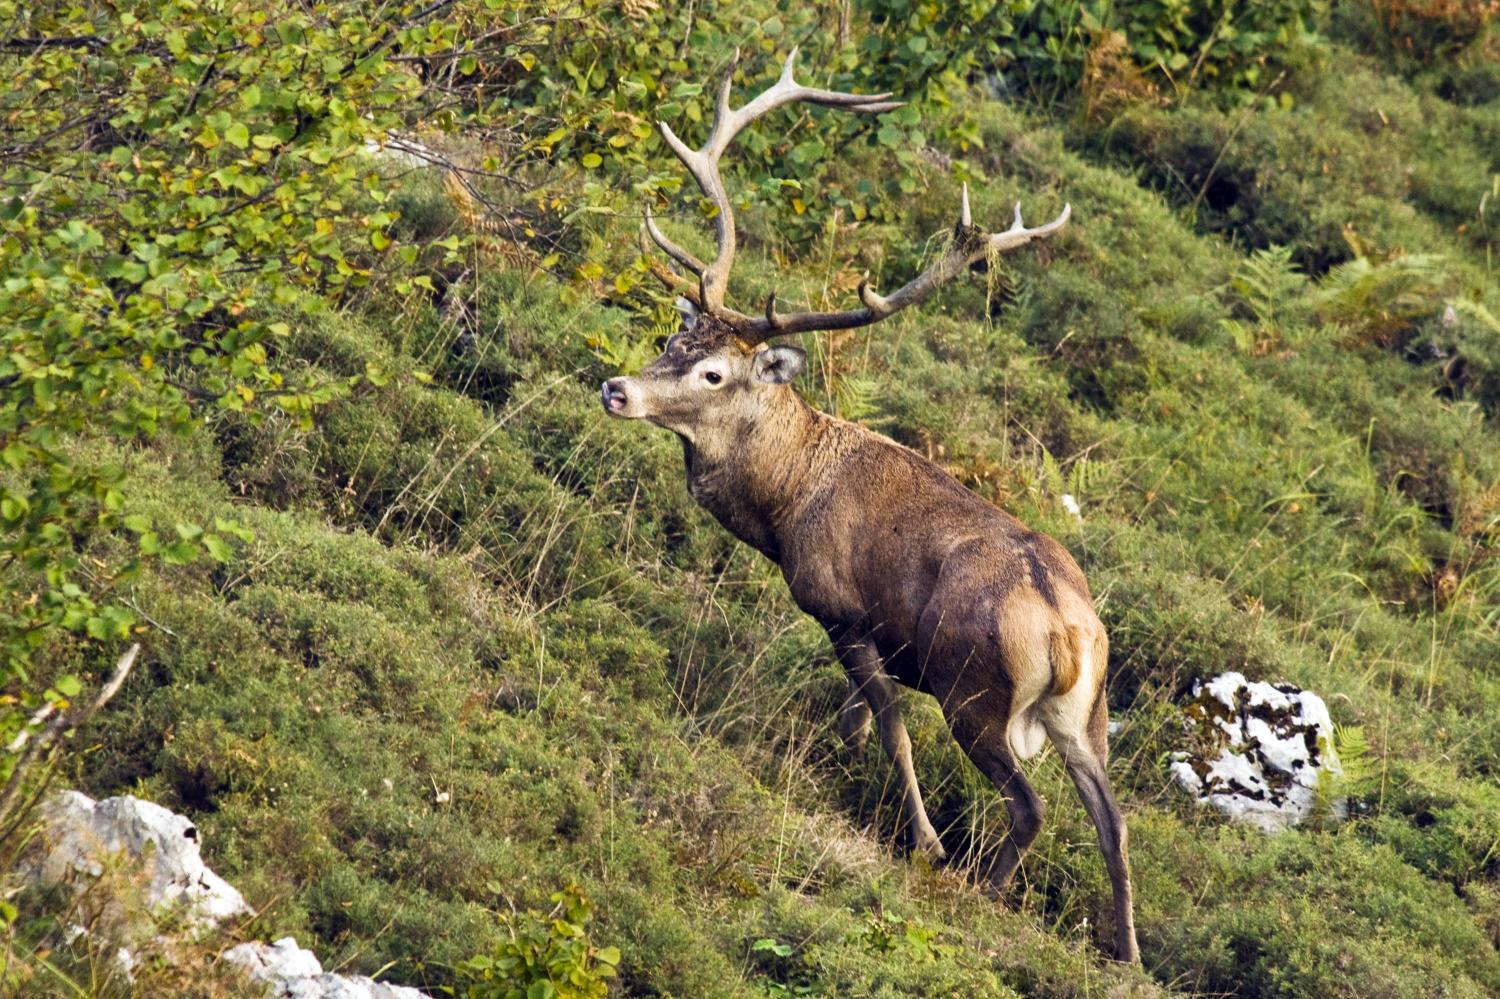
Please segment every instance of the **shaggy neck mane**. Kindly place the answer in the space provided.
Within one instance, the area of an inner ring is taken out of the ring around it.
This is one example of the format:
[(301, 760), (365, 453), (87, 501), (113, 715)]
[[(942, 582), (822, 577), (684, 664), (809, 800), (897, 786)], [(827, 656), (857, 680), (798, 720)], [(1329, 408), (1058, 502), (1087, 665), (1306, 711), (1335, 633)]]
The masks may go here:
[(737, 537), (775, 559), (781, 547), (777, 538), (794, 513), (796, 506), (811, 490), (810, 478), (815, 464), (816, 443), (833, 419), (811, 407), (789, 386), (783, 386), (771, 395), (774, 400), (758, 418), (728, 433), (694, 441), (682, 437), (685, 465), (691, 496)]

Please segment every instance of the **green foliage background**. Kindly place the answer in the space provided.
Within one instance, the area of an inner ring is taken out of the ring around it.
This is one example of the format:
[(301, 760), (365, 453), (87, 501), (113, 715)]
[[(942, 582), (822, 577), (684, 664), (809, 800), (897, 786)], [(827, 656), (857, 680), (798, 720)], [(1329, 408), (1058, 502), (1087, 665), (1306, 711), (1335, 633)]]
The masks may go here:
[[(146, 646), (125, 690), (54, 766), (91, 794), (135, 793), (191, 814), (213, 865), (264, 910), (253, 935), (295, 934), (332, 964), (425, 986), (503, 995), (577, 972), (585, 989), (644, 995), (1494, 995), (1500, 983), (1500, 455), (1500, 307), (1494, 256), (1500, 161), (1500, 79), (1487, 5), (1398, 3), (655, 3), (582, 0), (360, 5), (188, 1), (114, 6), (4, 5), (0, 265), (4, 665), (0, 744), (48, 705), (88, 696), (129, 636)], [(1053, 812), (1010, 907), (984, 898), (966, 877), (1005, 831), (1004, 806), (957, 752), (932, 704), (907, 698), (920, 775), (955, 866), (939, 873), (902, 858), (889, 765), (842, 751), (831, 729), (843, 682), (819, 631), (792, 606), (774, 569), (730, 539), (685, 496), (676, 442), (598, 412), (597, 381), (650, 355), (672, 322), (635, 241), (644, 199), (683, 244), (706, 248), (704, 208), (652, 129), (658, 117), (695, 142), (737, 46), (736, 94), (762, 86), (794, 44), (806, 83), (899, 94), (909, 107), (874, 120), (787, 111), (744, 134), (731, 157), (743, 244), (731, 300), (845, 305), (861, 275), (890, 288), (915, 272), (970, 181), (978, 220), (1002, 226), (1017, 199), (1038, 219), (1070, 200), (1074, 219), (1059, 237), (871, 332), (810, 338), (809, 399), (896, 437), (1070, 547), (1087, 569), (1112, 640), (1113, 777), (1130, 815), (1144, 972), (1104, 962), (1109, 888), (1086, 818), (1053, 757), (1031, 769)], [(1270, 839), (1205, 815), (1178, 795), (1162, 764), (1181, 734), (1173, 699), (1194, 677), (1229, 669), (1315, 688), (1366, 746), (1352, 814)], [(105, 955), (67, 941), (56, 901), (4, 882), (7, 986), (43, 995), (85, 980), (122, 994)], [(185, 989), (167, 961), (137, 971), (142, 995)]]

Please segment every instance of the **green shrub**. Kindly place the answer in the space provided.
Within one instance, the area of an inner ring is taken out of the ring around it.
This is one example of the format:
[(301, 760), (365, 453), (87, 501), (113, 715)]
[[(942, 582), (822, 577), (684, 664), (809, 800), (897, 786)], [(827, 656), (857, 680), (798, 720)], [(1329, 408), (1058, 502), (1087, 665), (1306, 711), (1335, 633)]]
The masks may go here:
[(1385, 57), (1407, 72), (1412, 73), (1455, 59), (1466, 50), (1483, 48), (1488, 40), (1497, 11), (1491, 0), (1357, 0), (1333, 5), (1335, 29)]
[(593, 999), (604, 996), (622, 958), (618, 947), (600, 947), (590, 942), (587, 925), (593, 908), (579, 887), (571, 885), (553, 895), (554, 909), (549, 913), (501, 914), (500, 921), (506, 938), (487, 953), (474, 956), (456, 966), (461, 985), (454, 991), (471, 999)]

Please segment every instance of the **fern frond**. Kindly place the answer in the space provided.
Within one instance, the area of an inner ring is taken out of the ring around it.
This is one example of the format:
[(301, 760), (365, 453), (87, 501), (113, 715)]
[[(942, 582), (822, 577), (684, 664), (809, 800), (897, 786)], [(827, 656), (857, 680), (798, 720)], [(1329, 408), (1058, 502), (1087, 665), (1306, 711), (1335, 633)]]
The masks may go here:
[(839, 379), (835, 387), (835, 398), (838, 414), (845, 419), (857, 422), (878, 412), (877, 400), (880, 394), (881, 386), (877, 379), (865, 376), (847, 375)]
[(1314, 299), (1315, 309), (1325, 321), (1345, 326), (1362, 339), (1387, 340), (1411, 326), (1417, 318), (1437, 310), (1444, 259), (1433, 254), (1412, 254), (1374, 263), (1367, 257), (1357, 257), (1329, 271), (1319, 284)]

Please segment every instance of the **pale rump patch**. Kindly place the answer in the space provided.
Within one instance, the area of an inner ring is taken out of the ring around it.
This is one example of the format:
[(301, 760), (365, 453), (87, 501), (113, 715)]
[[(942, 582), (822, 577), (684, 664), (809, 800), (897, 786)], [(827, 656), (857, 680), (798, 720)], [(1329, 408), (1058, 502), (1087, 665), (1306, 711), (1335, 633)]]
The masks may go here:
[(999, 641), (1006, 671), (1013, 683), (1010, 714), (1006, 726), (1006, 738), (1012, 753), (1017, 759), (1028, 759), (1040, 751), (1046, 734), (1037, 712), (1038, 703), (1046, 694), (1052, 683), (1051, 653), (1055, 611), (1033, 591), (1017, 591), (1004, 602), (999, 613)]
[(1000, 645), (1015, 686), (1005, 733), (1009, 747), (1019, 761), (1036, 756), (1048, 735), (1065, 755), (1084, 733), (1105, 663), (1099, 662), (1105, 646), (1097, 640), (1092, 627), (1067, 623), (1071, 620), (1094, 620), (1092, 609), (1068, 596), (1063, 600), (1080, 606), (1053, 607), (1031, 592), (1018, 592), (1006, 601), (1001, 612)]

